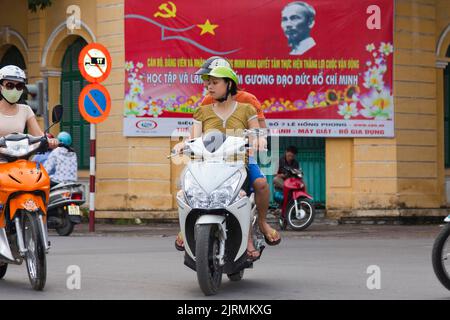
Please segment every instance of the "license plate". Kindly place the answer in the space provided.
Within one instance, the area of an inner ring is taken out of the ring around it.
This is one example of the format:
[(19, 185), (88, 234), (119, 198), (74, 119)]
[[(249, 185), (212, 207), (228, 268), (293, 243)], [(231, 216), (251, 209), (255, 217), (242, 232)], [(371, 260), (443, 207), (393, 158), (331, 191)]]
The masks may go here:
[(79, 206), (75, 205), (72, 205), (68, 206), (68, 214), (71, 215), (78, 215), (79, 217), (80, 213), (80, 209)]

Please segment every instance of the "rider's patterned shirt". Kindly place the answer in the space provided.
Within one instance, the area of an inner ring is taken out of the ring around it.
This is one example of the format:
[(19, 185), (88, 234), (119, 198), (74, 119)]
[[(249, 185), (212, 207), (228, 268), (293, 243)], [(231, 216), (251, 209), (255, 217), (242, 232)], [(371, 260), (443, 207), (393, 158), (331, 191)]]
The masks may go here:
[(51, 152), (47, 160), (44, 164), (44, 168), (45, 168), (47, 172), (53, 172), (50, 176), (51, 180), (57, 182), (73, 182), (77, 181), (77, 156), (75, 152), (70, 152), (64, 147), (59, 147)]

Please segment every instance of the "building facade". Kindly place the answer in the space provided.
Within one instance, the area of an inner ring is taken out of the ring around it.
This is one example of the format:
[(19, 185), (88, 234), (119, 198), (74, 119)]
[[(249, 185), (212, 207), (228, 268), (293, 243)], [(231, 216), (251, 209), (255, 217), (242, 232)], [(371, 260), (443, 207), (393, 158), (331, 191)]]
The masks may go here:
[[(446, 214), (446, 208), (450, 200), (450, 134), (449, 127), (450, 103), (450, 2), (446, 0), (395, 0), (394, 25), (394, 72), (395, 138), (329, 138), (314, 142), (296, 141), (313, 147), (305, 156), (313, 151), (323, 155), (321, 165), (315, 167), (322, 175), (323, 191), (318, 191), (324, 200), (328, 216), (332, 218), (421, 216), (441, 216)], [(78, 110), (78, 95), (85, 83), (78, 70), (77, 59), (82, 47), (88, 43), (99, 42), (109, 49), (113, 61), (112, 72), (104, 84), (111, 94), (112, 104), (111, 113), (107, 120), (96, 126), (97, 148), (96, 216), (100, 218), (175, 218), (177, 179), (183, 167), (172, 164), (166, 157), (175, 143), (168, 138), (132, 138), (123, 136), (124, 69), (125, 63), (124, 28), (124, 0), (69, 1), (65, 0), (54, 1), (50, 7), (35, 13), (29, 11), (26, 0), (11, 2), (1, 0), (0, 63), (22, 63), (29, 76), (29, 83), (44, 79), (48, 84), (48, 104), (50, 114), (52, 106), (61, 103), (64, 107), (64, 117), (59, 127), (54, 129), (53, 133), (63, 130), (71, 132), (79, 157), (80, 176), (86, 179), (89, 174), (89, 126), (80, 116)], [(81, 22), (76, 28), (68, 29), (67, 20), (73, 13), (73, 5), (78, 6)], [(44, 126), (44, 117), (39, 117), (40, 123)]]

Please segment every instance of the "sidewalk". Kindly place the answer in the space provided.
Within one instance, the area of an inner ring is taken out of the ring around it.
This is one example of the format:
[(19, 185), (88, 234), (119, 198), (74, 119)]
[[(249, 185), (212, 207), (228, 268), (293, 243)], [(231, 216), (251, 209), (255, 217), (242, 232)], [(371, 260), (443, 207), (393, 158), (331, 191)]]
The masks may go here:
[[(388, 239), (411, 238), (435, 238), (441, 229), (440, 224), (415, 225), (359, 224), (338, 224), (336, 221), (327, 219), (319, 213), (312, 225), (306, 230), (297, 232), (297, 231), (286, 230), (281, 232), (283, 237), (295, 239), (328, 238), (377, 238)], [(141, 224), (130, 223), (128, 224), (120, 224), (106, 223), (106, 221), (98, 220), (95, 227), (96, 233), (89, 233), (89, 224), (85, 223), (76, 226), (72, 236), (140, 236), (175, 237), (179, 229), (178, 221), (159, 222), (150, 222), (146, 221)], [(279, 226), (276, 219), (273, 215), (269, 215), (268, 218), (270, 224), (279, 230)], [(54, 230), (50, 230), (50, 235), (55, 235)]]

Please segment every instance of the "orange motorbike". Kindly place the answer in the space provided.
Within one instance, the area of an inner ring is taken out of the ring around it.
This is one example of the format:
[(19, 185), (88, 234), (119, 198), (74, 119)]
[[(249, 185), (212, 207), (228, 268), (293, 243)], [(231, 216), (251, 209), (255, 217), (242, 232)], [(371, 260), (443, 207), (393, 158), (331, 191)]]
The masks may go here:
[[(21, 265), (25, 259), (31, 285), (34, 290), (43, 290), (46, 280), (46, 255), (50, 248), (46, 224), (50, 185), (50, 178), (41, 164), (27, 160), (34, 154), (38, 152), (45, 152), (48, 148), (48, 141), (45, 135), (41, 137), (36, 137), (26, 134), (14, 133), (0, 138), (0, 279), (4, 277), (9, 264)], [(56, 106), (53, 111), (52, 117), (53, 125), (60, 121), (62, 114), (62, 106)]]

